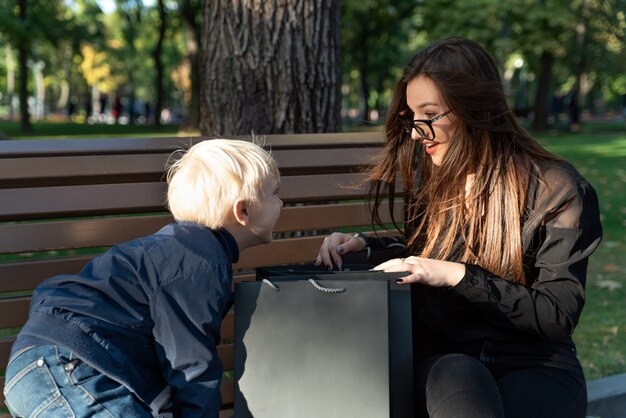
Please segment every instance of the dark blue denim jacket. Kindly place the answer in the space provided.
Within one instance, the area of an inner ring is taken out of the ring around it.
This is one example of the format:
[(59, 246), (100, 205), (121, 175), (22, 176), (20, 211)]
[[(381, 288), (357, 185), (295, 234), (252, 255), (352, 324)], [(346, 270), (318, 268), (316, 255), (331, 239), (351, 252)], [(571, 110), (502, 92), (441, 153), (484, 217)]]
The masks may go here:
[(69, 348), (80, 358), (127, 387), (153, 410), (171, 410), (176, 417), (218, 417), (221, 403), (220, 386), (222, 366), (216, 352), (222, 320), (232, 301), (232, 263), (238, 262), (239, 252), (235, 239), (225, 230), (214, 231), (193, 223), (169, 224), (155, 234), (118, 245), (88, 263), (79, 274), (57, 276), (43, 282), (34, 292), (28, 320), (13, 347), (13, 351), (31, 343), (34, 338)]

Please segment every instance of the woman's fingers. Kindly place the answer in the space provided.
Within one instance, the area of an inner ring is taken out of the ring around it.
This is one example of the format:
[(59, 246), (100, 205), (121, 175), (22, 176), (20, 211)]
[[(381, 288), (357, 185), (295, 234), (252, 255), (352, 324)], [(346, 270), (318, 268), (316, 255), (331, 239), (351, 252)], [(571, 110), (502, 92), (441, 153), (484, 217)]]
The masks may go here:
[(457, 285), (463, 278), (465, 274), (465, 265), (461, 263), (412, 256), (406, 258), (392, 259), (375, 267), (375, 270), (382, 270), (386, 272), (409, 272), (407, 276), (402, 278), (402, 283), (421, 283), (436, 287), (449, 287)]
[[(349, 241), (353, 236), (349, 234), (339, 233), (334, 233), (325, 238), (320, 248), (319, 254), (314, 263), (316, 265), (324, 265), (331, 270), (335, 264), (341, 270), (342, 262), (341, 254), (350, 252), (351, 246), (345, 247), (345, 243)], [(339, 246), (340, 250), (337, 250)]]
[(366, 245), (366, 243), (364, 239), (355, 235), (350, 235), (346, 234), (347, 236), (347, 240), (339, 245), (337, 247), (337, 253), (341, 255), (360, 251), (364, 249)]
[[(409, 268), (406, 258), (395, 258), (397, 259), (392, 259), (380, 264), (372, 269), (375, 270), (394, 271), (392, 272), (401, 271), (409, 271), (407, 270), (401, 270), (404, 269)], [(393, 268), (395, 270), (389, 270)]]

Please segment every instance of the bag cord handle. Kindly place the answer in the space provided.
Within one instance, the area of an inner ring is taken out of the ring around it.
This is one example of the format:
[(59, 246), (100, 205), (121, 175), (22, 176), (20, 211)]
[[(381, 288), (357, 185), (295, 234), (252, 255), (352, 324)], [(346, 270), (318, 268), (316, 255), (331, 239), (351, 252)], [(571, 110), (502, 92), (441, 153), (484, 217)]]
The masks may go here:
[(310, 283), (319, 291), (326, 293), (342, 293), (346, 291), (348, 289), (344, 288), (331, 288), (325, 287), (316, 282), (313, 278), (309, 278), (308, 281)]
[(266, 278), (265, 278), (261, 281), (277, 292), (281, 291), (280, 290), (280, 287)]
[[(314, 286), (315, 289), (324, 293), (341, 293), (346, 292), (347, 288), (331, 288), (325, 287), (318, 283), (313, 278), (309, 278), (308, 281), (310, 283)], [(276, 292), (280, 292), (280, 287), (265, 277), (262, 281)]]

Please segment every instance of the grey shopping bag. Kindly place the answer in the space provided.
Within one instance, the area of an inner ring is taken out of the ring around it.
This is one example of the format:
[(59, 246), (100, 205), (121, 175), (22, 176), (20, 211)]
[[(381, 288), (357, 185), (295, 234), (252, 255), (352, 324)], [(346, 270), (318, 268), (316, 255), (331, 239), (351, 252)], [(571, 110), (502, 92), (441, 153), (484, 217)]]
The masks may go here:
[(331, 418), (335, 417), (382, 418), (408, 418), (413, 416), (413, 376), (410, 287), (396, 284), (395, 280), (407, 273), (342, 272), (328, 275), (311, 275), (269, 277), (265, 281), (243, 282), (235, 284), (235, 375), (236, 387), (234, 411), (236, 418)]

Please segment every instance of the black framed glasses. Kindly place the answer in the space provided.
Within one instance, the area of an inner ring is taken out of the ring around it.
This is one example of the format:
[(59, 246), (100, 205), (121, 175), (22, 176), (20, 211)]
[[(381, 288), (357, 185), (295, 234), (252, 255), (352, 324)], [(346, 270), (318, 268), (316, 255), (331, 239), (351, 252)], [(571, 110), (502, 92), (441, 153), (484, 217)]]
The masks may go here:
[(406, 133), (411, 134), (412, 129), (415, 129), (420, 137), (427, 140), (435, 140), (435, 133), (432, 124), (449, 114), (451, 110), (445, 112), (430, 119), (420, 119), (414, 120), (412, 111), (406, 110), (400, 114), (399, 120)]

